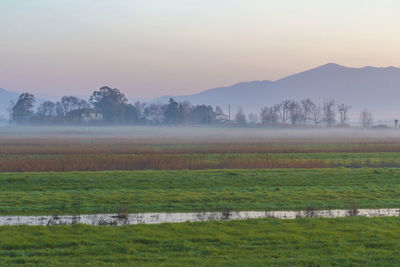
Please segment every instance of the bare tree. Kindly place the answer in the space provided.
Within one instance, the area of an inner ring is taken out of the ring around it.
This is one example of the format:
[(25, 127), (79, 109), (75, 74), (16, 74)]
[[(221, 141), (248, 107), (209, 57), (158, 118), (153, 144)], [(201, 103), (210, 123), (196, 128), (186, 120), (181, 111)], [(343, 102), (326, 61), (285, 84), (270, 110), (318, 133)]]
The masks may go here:
[(136, 115), (140, 118), (144, 118), (145, 116), (145, 111), (147, 104), (144, 102), (136, 101), (133, 105), (135, 108), (138, 114)]
[(307, 120), (309, 117), (310, 113), (312, 110), (313, 106), (315, 106), (315, 104), (309, 98), (301, 101), (301, 103), (303, 110), (303, 114), (305, 126), (307, 126)]
[(284, 100), (279, 104), (279, 108), (277, 108), (277, 111), (279, 115), (281, 122), (285, 124), (289, 118), (290, 114), (290, 105), (292, 101), (290, 100)]
[(274, 124), (279, 120), (278, 112), (277, 110), (279, 109), (279, 105), (274, 105), (276, 106), (270, 107), (270, 108), (266, 106), (262, 108), (261, 107), (260, 118), (261, 122), (263, 125)]
[(337, 106), (338, 111), (340, 116), (340, 125), (343, 126), (344, 126), (345, 123), (348, 118), (348, 112), (351, 107), (352, 106), (344, 105), (346, 104), (341, 104)]
[(258, 120), (258, 116), (257, 113), (250, 113), (248, 116), (248, 123), (251, 125), (256, 125)]
[(372, 121), (373, 121), (371, 112), (366, 109), (364, 109), (360, 114), (360, 122), (363, 128), (368, 128), (372, 125)]
[(290, 105), (289, 106), (289, 111), (291, 124), (294, 125), (298, 123), (298, 122), (302, 120), (302, 116), (303, 116), (301, 108), (301, 105), (296, 101), (291, 101)]
[(240, 107), (239, 106), (237, 113), (236, 111), (235, 118), (236, 122), (240, 125), (246, 125), (247, 122), (246, 117), (242, 108)]
[(145, 112), (146, 119), (156, 124), (160, 124), (163, 122), (164, 118), (165, 106), (164, 106), (159, 103), (153, 103), (146, 107)]
[(319, 126), (318, 125), (323, 119), (323, 114), (322, 109), (321, 107), (317, 105), (313, 105), (311, 108), (310, 114), (310, 118), (313, 122), (315, 126)]
[(323, 110), (323, 114), (324, 120), (327, 126), (332, 126), (335, 122), (335, 109), (334, 111), (335, 104), (335, 100), (331, 100), (333, 99), (329, 100), (325, 100), (324, 103), (322, 110)]

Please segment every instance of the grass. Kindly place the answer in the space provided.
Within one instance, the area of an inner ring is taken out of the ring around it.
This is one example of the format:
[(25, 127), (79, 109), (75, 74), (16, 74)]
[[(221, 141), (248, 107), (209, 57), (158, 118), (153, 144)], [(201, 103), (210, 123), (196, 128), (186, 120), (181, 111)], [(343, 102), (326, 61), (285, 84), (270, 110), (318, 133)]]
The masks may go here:
[(235, 170), (167, 171), (129, 171), (44, 173), (2, 173), (0, 177), (0, 215), (47, 214), (73, 214), (78, 204), (81, 213), (98, 213), (115, 212), (122, 207), (129, 212), (140, 212), (159, 211), (163, 212), (221, 210), (225, 208), (236, 210), (302, 210), (312, 207), (316, 209), (329, 209), (340, 208), (345, 209), (354, 204), (361, 208), (400, 207), (400, 169), (355, 169), (338, 168), (328, 169)]
[(72, 226), (40, 227), (19, 226), (15, 227), (0, 227), (0, 266), (16, 265), (37, 266), (159, 266), (188, 266), (192, 265), (213, 266), (365, 266), (400, 266), (400, 218), (392, 217), (376, 218), (349, 217), (333, 219), (304, 219), (288, 220), (266, 219), (239, 221), (127, 226), (117, 227), (76, 225)]

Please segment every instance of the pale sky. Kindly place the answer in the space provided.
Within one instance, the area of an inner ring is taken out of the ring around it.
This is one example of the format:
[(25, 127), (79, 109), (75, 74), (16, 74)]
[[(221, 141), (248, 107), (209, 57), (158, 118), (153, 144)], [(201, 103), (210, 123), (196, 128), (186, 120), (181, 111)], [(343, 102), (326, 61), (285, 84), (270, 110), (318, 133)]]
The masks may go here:
[(130, 97), (154, 97), (162, 95), (173, 95), (190, 94), (214, 87), (225, 86), (244, 81), (261, 80), (273, 80), (330, 62), (352, 67), (373, 66), (400, 66), (400, 1), (396, 0), (86, 0), (0, 0), (0, 88), (18, 92), (27, 91), (43, 95), (62, 95), (66, 94), (87, 95), (105, 84), (117, 88)]

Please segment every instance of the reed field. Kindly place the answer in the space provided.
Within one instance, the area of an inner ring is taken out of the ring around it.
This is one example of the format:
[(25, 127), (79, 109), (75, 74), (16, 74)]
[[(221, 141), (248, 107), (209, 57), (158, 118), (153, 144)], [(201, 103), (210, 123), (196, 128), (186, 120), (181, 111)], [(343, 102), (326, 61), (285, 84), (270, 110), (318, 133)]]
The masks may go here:
[[(400, 138), (395, 137), (392, 131), (389, 138), (363, 137), (356, 142), (348, 136), (342, 144), (334, 138), (320, 137), (307, 140), (303, 139), (313, 131), (309, 130), (302, 132), (295, 132), (283, 139), (275, 132), (271, 134), (264, 130), (265, 137), (261, 137), (261, 129), (256, 129), (252, 132), (247, 132), (248, 138), (243, 142), (239, 135), (226, 140), (218, 137), (214, 130), (207, 136), (197, 139), (189, 135), (185, 138), (177, 139), (166, 138), (161, 140), (155, 137), (153, 131), (149, 132), (145, 139), (142, 127), (137, 130), (133, 127), (131, 132), (137, 131), (136, 135), (119, 137), (108, 134), (100, 134), (78, 137), (61, 135), (56, 138), (43, 138), (41, 133), (29, 138), (0, 136), (0, 172), (47, 172), (122, 170), (146, 170), (247, 169), (296, 168), (326, 168), (345, 167), (349, 168), (372, 167), (400, 167)], [(175, 132), (178, 137), (183, 133)], [(184, 133), (189, 129), (182, 128)]]

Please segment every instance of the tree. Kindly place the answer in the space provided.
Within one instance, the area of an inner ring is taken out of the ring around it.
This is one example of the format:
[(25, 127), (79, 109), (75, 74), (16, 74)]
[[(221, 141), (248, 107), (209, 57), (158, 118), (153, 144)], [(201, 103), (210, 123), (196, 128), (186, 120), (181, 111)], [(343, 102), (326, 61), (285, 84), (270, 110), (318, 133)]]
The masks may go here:
[(322, 110), (323, 110), (323, 114), (324, 120), (327, 126), (332, 126), (335, 122), (335, 109), (334, 111), (335, 101), (333, 100), (325, 100), (324, 103)]
[(136, 102), (135, 102), (133, 106), (135, 107), (138, 114), (138, 118), (143, 120), (144, 118), (145, 120), (145, 114), (146, 104), (147, 103), (138, 101)]
[(365, 109), (361, 111), (360, 116), (360, 122), (363, 128), (368, 128), (372, 125), (372, 121), (373, 121), (371, 112), (370, 112), (366, 109)]
[(164, 106), (158, 103), (153, 103), (151, 104), (145, 108), (145, 118), (152, 123), (157, 124), (162, 124), (162, 123), (164, 120), (164, 115), (165, 109), (164, 111)]
[(64, 109), (64, 108), (61, 102), (56, 102), (55, 106), (56, 116), (59, 117), (63, 117), (65, 116)]
[(289, 112), (291, 124), (294, 125), (298, 123), (298, 122), (302, 120), (302, 115), (301, 107), (299, 103), (295, 101), (291, 101), (291, 102), (289, 105)]
[(337, 106), (338, 111), (340, 116), (340, 125), (343, 126), (344, 126), (345, 123), (347, 119), (348, 115), (347, 115), (349, 110), (351, 107), (352, 106), (348, 106), (344, 104), (341, 104)]
[(126, 104), (125, 106), (124, 104), (124, 122), (131, 124), (137, 124), (140, 120), (139, 113), (134, 105), (130, 104)]
[[(84, 100), (74, 96), (63, 96), (61, 99), (60, 103), (62, 107), (64, 116), (68, 114), (70, 112), (76, 110), (78, 110), (91, 107), (89, 106), (91, 105)], [(60, 113), (62, 112), (57, 112)]]
[(310, 114), (310, 118), (313, 122), (315, 126), (319, 126), (318, 125), (322, 120), (323, 119), (322, 108), (320, 106), (314, 105), (311, 108)]
[(292, 101), (290, 100), (285, 100), (281, 102), (277, 108), (277, 111), (279, 115), (281, 122), (285, 124), (287, 120), (288, 120), (290, 115), (289, 111), (290, 109), (290, 105)]
[(17, 123), (24, 123), (28, 122), (30, 118), (33, 114), (33, 109), (35, 101), (35, 98), (33, 94), (26, 93), (22, 93), (19, 97), (15, 105), (12, 107), (11, 112), (11, 120)]
[(112, 123), (123, 122), (125, 117), (124, 115), (125, 107), (127, 103), (127, 99), (124, 94), (119, 91), (119, 90), (115, 88), (113, 89), (107, 86), (105, 86), (94, 92), (90, 98), (90, 101), (96, 109), (100, 111), (103, 115), (104, 121)]
[(79, 100), (76, 107), (78, 108), (76, 109), (81, 109), (90, 108), (90, 105), (86, 100), (80, 99)]
[(215, 111), (216, 115), (219, 115), (224, 114), (223, 110), (218, 106), (216, 106)]
[(213, 122), (216, 115), (213, 110), (214, 109), (210, 106), (202, 105), (196, 105), (191, 109), (189, 117), (190, 122), (197, 124), (209, 124)]
[(310, 116), (310, 114), (312, 110), (315, 105), (311, 100), (311, 99), (308, 98), (301, 101), (301, 103), (303, 110), (303, 115), (305, 126), (307, 126), (307, 120)]
[(189, 121), (190, 115), (192, 107), (189, 101), (184, 101), (180, 106), (180, 114), (181, 112), (182, 121), (186, 126)]
[(79, 100), (77, 97), (73, 96), (63, 96), (61, 99), (61, 104), (63, 108), (63, 113), (66, 114), (76, 109), (77, 104), (78, 106)]
[(180, 117), (179, 110), (179, 104), (172, 98), (169, 99), (169, 104), (167, 104), (164, 113), (164, 123), (172, 125), (177, 125), (179, 121), (179, 115)]
[(262, 108), (261, 107), (260, 117), (261, 123), (264, 125), (272, 124), (276, 124), (279, 119), (279, 117), (277, 113), (277, 108), (279, 108), (280, 107), (276, 105), (272, 107), (270, 107), (270, 108), (266, 106)]
[(257, 113), (250, 113), (248, 116), (248, 123), (251, 125), (256, 125), (258, 120), (258, 116)]
[(243, 126), (247, 124), (247, 122), (246, 117), (242, 108), (240, 107), (239, 106), (238, 110), (235, 115), (235, 119), (238, 124)]
[(39, 116), (42, 118), (55, 116), (56, 114), (56, 104), (50, 101), (45, 101), (38, 107), (37, 114)]
[(396, 128), (397, 128), (398, 123), (398, 119), (394, 119), (395, 126), (393, 127)]

